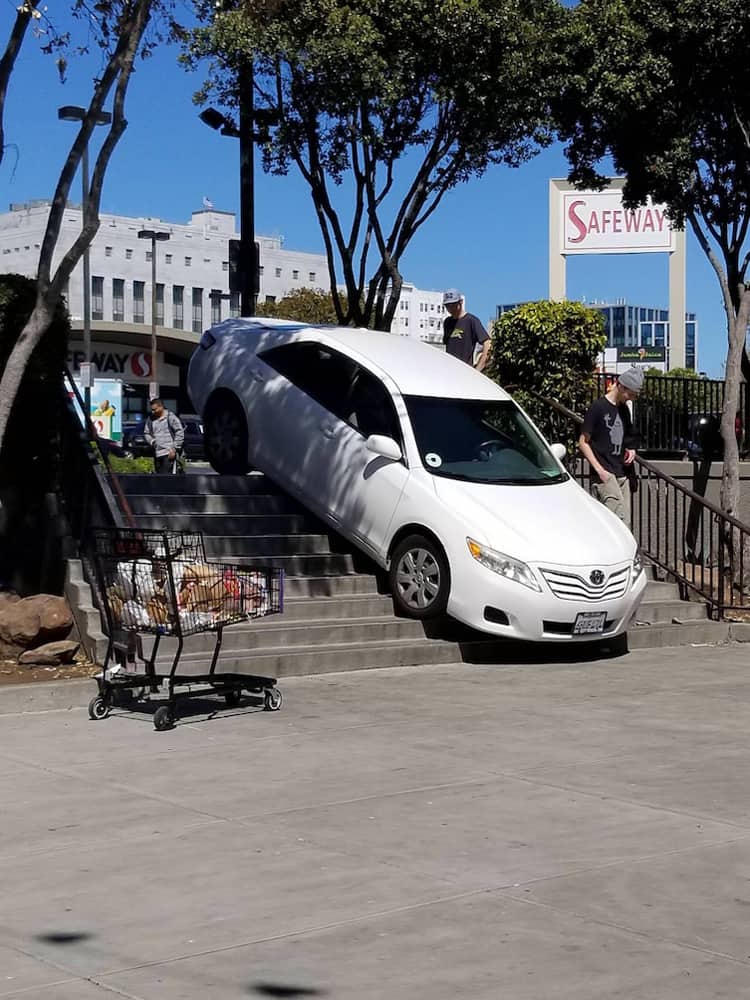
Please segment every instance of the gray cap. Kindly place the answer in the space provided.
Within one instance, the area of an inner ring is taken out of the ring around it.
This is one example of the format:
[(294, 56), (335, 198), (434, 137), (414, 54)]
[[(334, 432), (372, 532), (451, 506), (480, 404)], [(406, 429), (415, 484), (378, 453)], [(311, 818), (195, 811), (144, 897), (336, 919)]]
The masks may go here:
[(642, 391), (644, 382), (644, 370), (639, 367), (633, 366), (618, 376), (618, 383), (625, 388), (637, 394)]
[(460, 302), (463, 297), (461, 292), (457, 289), (449, 289), (443, 292), (443, 303), (444, 305)]

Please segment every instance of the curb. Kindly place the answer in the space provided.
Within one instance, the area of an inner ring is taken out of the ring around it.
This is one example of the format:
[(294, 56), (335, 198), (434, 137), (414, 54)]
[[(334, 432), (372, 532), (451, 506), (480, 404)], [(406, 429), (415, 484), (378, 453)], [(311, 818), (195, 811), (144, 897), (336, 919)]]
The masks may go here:
[(85, 708), (96, 693), (96, 681), (92, 678), (52, 681), (42, 681), (25, 684), (11, 684), (0, 687), (0, 716), (28, 712), (41, 712)]

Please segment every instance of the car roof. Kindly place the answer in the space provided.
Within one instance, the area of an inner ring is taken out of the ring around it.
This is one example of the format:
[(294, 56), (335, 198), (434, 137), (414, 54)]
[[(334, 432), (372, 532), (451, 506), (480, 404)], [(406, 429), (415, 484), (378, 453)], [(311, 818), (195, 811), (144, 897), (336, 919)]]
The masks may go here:
[(390, 377), (402, 394), (446, 398), (504, 400), (511, 398), (502, 388), (466, 363), (446, 354), (442, 348), (421, 342), (413, 338), (360, 328), (328, 326), (306, 326), (279, 320), (252, 318), (232, 321), (232, 329), (240, 324), (249, 328), (273, 330), (283, 341), (285, 333), (290, 341), (309, 341), (318, 342), (340, 350), (366, 366), (371, 366)]

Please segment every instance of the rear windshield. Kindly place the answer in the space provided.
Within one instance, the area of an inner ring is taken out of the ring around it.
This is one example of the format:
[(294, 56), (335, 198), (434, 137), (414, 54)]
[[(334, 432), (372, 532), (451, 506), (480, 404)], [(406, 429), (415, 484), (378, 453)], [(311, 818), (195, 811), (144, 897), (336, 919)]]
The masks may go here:
[(570, 477), (562, 470), (545, 442), (513, 401), (495, 401), (444, 399), (429, 397), (407, 396), (405, 401), (424, 468), (433, 475), (460, 480), (499, 484), (538, 485), (563, 482)]

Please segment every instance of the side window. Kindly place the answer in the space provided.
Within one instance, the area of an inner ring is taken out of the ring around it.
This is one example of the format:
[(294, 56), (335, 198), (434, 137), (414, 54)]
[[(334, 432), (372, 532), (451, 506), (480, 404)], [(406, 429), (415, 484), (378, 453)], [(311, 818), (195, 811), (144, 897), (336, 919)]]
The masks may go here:
[(259, 355), (264, 361), (332, 413), (346, 420), (347, 404), (356, 367), (353, 361), (321, 345), (312, 343), (297, 343), (270, 349)]
[(355, 377), (349, 399), (347, 421), (355, 427), (366, 437), (375, 434), (385, 435), (392, 438), (402, 445), (400, 425), (391, 395), (380, 380), (365, 369), (359, 368)]

